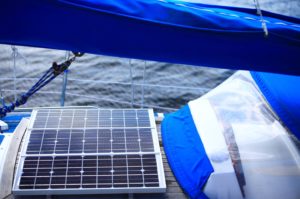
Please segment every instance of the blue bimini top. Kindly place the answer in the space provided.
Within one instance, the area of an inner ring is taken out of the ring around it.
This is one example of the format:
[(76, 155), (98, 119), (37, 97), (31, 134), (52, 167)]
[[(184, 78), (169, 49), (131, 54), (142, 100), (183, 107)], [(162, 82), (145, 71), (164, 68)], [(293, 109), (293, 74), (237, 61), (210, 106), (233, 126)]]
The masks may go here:
[(0, 135), (0, 146), (4, 138), (4, 135)]
[(163, 143), (167, 158), (170, 166), (178, 182), (185, 192), (192, 198), (203, 199), (207, 199), (206, 195), (202, 191), (202, 189), (208, 179), (210, 175), (214, 170), (207, 155), (202, 142), (200, 138), (195, 125), (188, 104), (186, 106), (174, 113), (166, 115), (162, 123), (162, 133)]
[(18, 0), (7, 0), (0, 3), (0, 18), (1, 22), (0, 35), (0, 43), (41, 47), (115, 56), (185, 64), (234, 69), (243, 69), (300, 75), (299, 61), (300, 47), (300, 19), (262, 11), (269, 35), (265, 38), (260, 17), (255, 9), (251, 9), (209, 5), (185, 2), (177, 0), (28, 0), (24, 1)]
[(273, 109), (283, 122), (286, 127), (300, 140), (300, 76), (295, 76), (275, 74), (269, 73), (255, 72), (251, 72), (253, 78), (263, 94), (266, 99)]

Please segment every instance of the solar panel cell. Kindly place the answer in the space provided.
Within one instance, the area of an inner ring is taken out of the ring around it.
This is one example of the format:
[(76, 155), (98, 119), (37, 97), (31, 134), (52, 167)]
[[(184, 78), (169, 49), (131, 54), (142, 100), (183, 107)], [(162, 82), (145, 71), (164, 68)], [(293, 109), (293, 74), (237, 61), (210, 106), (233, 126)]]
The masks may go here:
[[(26, 149), (22, 157), (23, 165), (17, 186), (17, 192), (21, 190), (33, 190), (32, 194), (49, 192), (50, 193), (55, 190), (74, 190), (95, 189), (99, 190), (106, 189), (122, 190), (132, 188), (139, 188), (144, 189), (148, 187), (153, 187), (160, 188), (160, 180), (157, 164), (157, 149), (155, 149), (153, 138), (153, 129), (155, 129), (151, 124), (148, 110), (114, 110), (92, 109), (41, 109), (36, 112), (30, 132)], [(42, 190), (42, 192), (34, 192), (34, 190)]]
[(49, 176), (45, 176), (41, 177), (37, 177), (35, 180), (35, 183), (34, 188), (37, 189), (48, 189), (49, 187), (50, 180)]

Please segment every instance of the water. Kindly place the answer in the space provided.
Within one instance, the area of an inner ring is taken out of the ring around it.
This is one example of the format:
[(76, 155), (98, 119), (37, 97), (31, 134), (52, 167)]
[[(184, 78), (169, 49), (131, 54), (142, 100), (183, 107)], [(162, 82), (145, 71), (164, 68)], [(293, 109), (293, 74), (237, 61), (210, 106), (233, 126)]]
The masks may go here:
[[(144, 101), (145, 106), (153, 107), (159, 106), (174, 109), (178, 108), (187, 103), (188, 101), (199, 97), (222, 82), (233, 72), (229, 70), (207, 68), (154, 62), (139, 60), (131, 60), (131, 66), (128, 59), (86, 54), (72, 65), (68, 73), (68, 79), (67, 92), (65, 105), (70, 106), (85, 105), (83, 106), (118, 107), (131, 107), (132, 95), (130, 68), (132, 69), (133, 83), (136, 85), (133, 87), (134, 91), (133, 101), (136, 107), (140, 106)], [(61, 51), (26, 47), (18, 47), (18, 51), (22, 56), (17, 56), (17, 82), (17, 95), (19, 96), (33, 85), (37, 80), (51, 65), (53, 61), (62, 62), (65, 57), (65, 51)], [(0, 84), (4, 94), (6, 103), (14, 100), (14, 79), (12, 53), (11, 46), (0, 45)], [(60, 76), (34, 96), (26, 105), (27, 107), (36, 106), (59, 106), (62, 86), (62, 76)], [(146, 85), (144, 88), (144, 100), (142, 98), (142, 88), (144, 67), (146, 63), (144, 79)], [(179, 88), (154, 86), (156, 85), (167, 86), (171, 85)], [(4, 80), (2, 78), (12, 78)], [(24, 80), (19, 78), (29, 78)]]
[[(131, 66), (128, 59), (87, 54), (80, 58), (71, 66), (68, 76), (69, 78), (65, 106), (96, 106), (108, 108), (125, 108), (132, 107), (132, 101), (135, 107), (140, 107), (144, 101), (144, 107), (153, 107), (158, 111), (171, 111), (184, 105), (189, 101), (198, 98), (222, 82), (234, 72), (230, 70), (198, 67), (146, 61), (146, 66), (144, 80), (143, 75), (145, 61), (141, 60), (131, 60)], [(47, 49), (24, 47), (18, 47), (19, 55), (16, 60), (17, 69), (16, 90), (18, 96), (28, 90), (47, 69), (51, 66), (53, 61), (62, 62), (65, 58), (65, 51), (51, 50)], [(14, 79), (12, 53), (11, 46), (4, 45), (0, 45), (0, 88), (7, 103), (13, 101), (14, 97)], [(29, 100), (25, 107), (42, 106), (59, 106), (62, 86), (62, 76), (60, 76), (34, 96)], [(281, 0), (277, 1), (265, 0), (260, 0), (261, 7), (271, 11), (292, 16), (300, 17), (300, 0)], [(203, 0), (201, 1), (197, 0), (197, 2), (226, 5), (231, 5), (249, 7), (254, 7), (253, 1), (221, 0), (209, 1)], [(139, 85), (131, 86), (130, 69), (132, 69), (133, 79), (133, 83)], [(144, 99), (142, 99), (142, 86), (143, 80), (148, 86), (144, 86)], [(152, 86), (149, 85), (175, 86), (180, 88)], [(165, 107), (159, 109), (154, 107)], [(132, 98), (132, 88), (134, 94)]]

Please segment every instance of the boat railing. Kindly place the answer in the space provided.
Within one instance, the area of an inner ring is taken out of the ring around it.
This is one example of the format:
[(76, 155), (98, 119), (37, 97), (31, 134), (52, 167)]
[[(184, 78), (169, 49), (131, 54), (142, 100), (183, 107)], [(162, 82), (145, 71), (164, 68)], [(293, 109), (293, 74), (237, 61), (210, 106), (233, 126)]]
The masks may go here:
[[(182, 91), (186, 91), (195, 92), (203, 94), (211, 90), (208, 88), (192, 86), (176, 85), (154, 84), (145, 82), (147, 63), (145, 60), (143, 67), (142, 74), (140, 74), (141, 81), (135, 83), (133, 74), (134, 68), (132, 62), (133, 60), (129, 59), (129, 66), (130, 81), (126, 82), (107, 80), (108, 81), (97, 79), (85, 79), (73, 78), (69, 75), (67, 70), (62, 75), (62, 79), (55, 82), (61, 84), (61, 91), (43, 90), (39, 91), (40, 94), (51, 95), (60, 95), (59, 100), (60, 106), (64, 106), (67, 99), (66, 96), (82, 98), (88, 100), (103, 101), (112, 103), (116, 103), (124, 106), (131, 107), (142, 108), (146, 107), (168, 112), (176, 110), (177, 109), (173, 107), (169, 107), (158, 105), (154, 105), (145, 103), (145, 89), (149, 89), (154, 90), (163, 89), (164, 91), (168, 91), (172, 90), (175, 92)], [(11, 56), (13, 68), (12, 72), (13, 74), (8, 77), (0, 77), (0, 82), (11, 82), (12, 87), (6, 88), (4, 86), (0, 86), (1, 96), (1, 100), (0, 102), (3, 107), (6, 104), (4, 99), (8, 98), (12, 100), (16, 100), (19, 95), (23, 93), (27, 92), (26, 88), (19, 89), (17, 85), (22, 84), (25, 82), (30, 82), (29, 86), (35, 82), (39, 80), (39, 78), (33, 77), (17, 77), (18, 65), (17, 60), (19, 56), (27, 62), (26, 58), (21, 54), (16, 46), (11, 47), (12, 52), (12, 56)], [(127, 101), (119, 99), (113, 99), (110, 97), (101, 97), (93, 95), (86, 93), (84, 95), (70, 91), (66, 88), (68, 84), (85, 84), (100, 85), (107, 86), (105, 85), (127, 86), (131, 88), (127, 90), (130, 97), (131, 98)], [(70, 56), (70, 52), (66, 51), (65, 60)], [(136, 96), (138, 91), (140, 96), (138, 100)]]

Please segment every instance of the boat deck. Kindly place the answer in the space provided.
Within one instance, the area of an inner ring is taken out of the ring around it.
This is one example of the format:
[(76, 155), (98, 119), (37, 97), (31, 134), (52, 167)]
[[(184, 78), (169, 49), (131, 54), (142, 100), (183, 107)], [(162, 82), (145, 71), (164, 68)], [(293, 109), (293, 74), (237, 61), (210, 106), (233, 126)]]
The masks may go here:
[[(87, 198), (91, 199), (95, 198), (99, 199), (103, 198), (122, 199), (128, 198), (132, 199), (135, 198), (139, 199), (140, 198), (147, 199), (154, 198), (163, 199), (170, 198), (179, 199), (188, 198), (179, 185), (176, 180), (169, 166), (164, 150), (162, 142), (161, 134), (160, 121), (156, 121), (159, 140), (159, 142), (162, 154), (164, 168), (166, 181), (167, 189), (165, 193), (154, 194), (150, 193), (144, 194), (113, 194), (83, 195), (69, 195), (37, 196), (15, 196), (11, 194), (7, 195), (4, 199), (32, 199), (39, 198), (43, 199), (43, 198), (47, 199), (51, 198), (60, 199), (60, 198), (65, 199), (83, 199)], [(22, 118), (31, 116), (29, 112), (22, 112), (12, 115), (10, 115), (3, 120), (8, 123), (10, 127), (10, 129), (4, 133), (12, 133), (22, 119)], [(2, 187), (4, 185), (1, 185), (1, 189)], [(13, 169), (15, 168), (10, 168)]]

